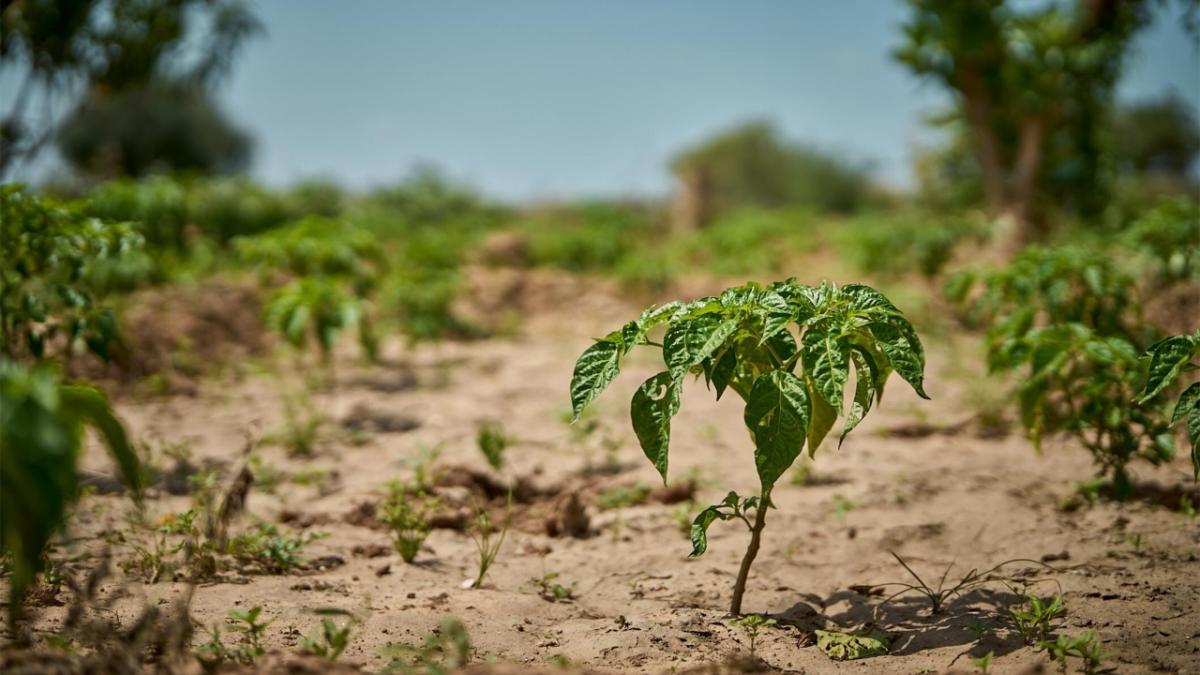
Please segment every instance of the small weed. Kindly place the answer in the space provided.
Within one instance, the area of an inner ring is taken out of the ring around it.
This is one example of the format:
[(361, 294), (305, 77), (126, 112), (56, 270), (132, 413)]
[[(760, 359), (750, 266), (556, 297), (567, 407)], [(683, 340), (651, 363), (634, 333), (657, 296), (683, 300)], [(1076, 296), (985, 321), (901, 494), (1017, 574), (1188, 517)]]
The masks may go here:
[(1071, 637), (1060, 635), (1053, 641), (1045, 640), (1038, 644), (1049, 653), (1052, 659), (1059, 661), (1062, 672), (1066, 672), (1068, 658), (1079, 658), (1081, 662), (1081, 671), (1087, 675), (1094, 675), (1100, 672), (1103, 661), (1112, 655), (1103, 651), (1101, 642), (1096, 636), (1094, 630), (1089, 630), (1079, 636)]
[(440, 476), (435, 464), (441, 454), (442, 448), (441, 444), (430, 446), (419, 443), (415, 457), (403, 457), (400, 462), (411, 466), (412, 474), (405, 488), (413, 492), (431, 494)]
[(987, 674), (994, 656), (994, 651), (989, 651), (988, 653), (976, 658), (972, 658), (972, 663), (979, 671), (985, 675)]
[(1187, 517), (1189, 519), (1195, 519), (1200, 512), (1193, 503), (1188, 495), (1185, 494), (1180, 496), (1179, 509), (1180, 513)]
[(499, 423), (489, 421), (480, 426), (477, 436), (477, 445), (491, 468), (498, 471), (502, 468), (504, 461), (504, 451), (510, 442)]
[(692, 523), (692, 515), (698, 507), (697, 503), (693, 501), (688, 501), (677, 504), (672, 510), (670, 514), (670, 518), (684, 535), (689, 535)]
[(1024, 562), (1049, 567), (1043, 563), (1027, 559), (1015, 559), (1002, 562), (983, 572), (973, 569), (951, 586), (947, 586), (947, 580), (954, 563), (948, 565), (934, 587), (927, 583), (895, 552), (890, 552), (894, 557), (916, 582), (915, 584), (904, 582), (893, 582), (876, 585), (880, 587), (899, 586), (900, 590), (888, 597), (873, 609), (876, 619), (881, 608), (896, 597), (909, 592), (916, 592), (924, 596), (929, 600), (932, 614), (938, 614), (947, 600), (986, 583), (1004, 581), (1004, 577), (994, 574), (1006, 565), (1018, 562)]
[(1014, 622), (1017, 630), (1026, 644), (1037, 644), (1048, 639), (1050, 632), (1051, 622), (1066, 611), (1062, 595), (1058, 594), (1054, 598), (1046, 600), (1033, 595), (1025, 595), (1025, 607), (1017, 609), (1010, 608), (1009, 613)]
[(431, 496), (413, 492), (409, 487), (393, 481), (389, 486), (389, 495), (380, 505), (376, 516), (378, 520), (390, 526), (393, 532), (395, 549), (406, 563), (412, 563), (421, 549), (432, 528), (429, 519), (430, 515), (438, 506), (438, 500)]
[(262, 523), (256, 528), (233, 537), (228, 543), (228, 553), (240, 563), (258, 567), (267, 574), (284, 574), (303, 565), (305, 560), (299, 555), (305, 545), (312, 537), (284, 535), (273, 524)]
[(457, 618), (446, 618), (441, 622), (440, 626), (428, 635), (421, 645), (395, 643), (387, 645), (384, 650), (384, 656), (390, 660), (383, 670), (388, 673), (442, 675), (456, 671), (466, 665), (470, 660), (471, 648), (469, 635), (465, 627)]
[(290, 479), (290, 482), (296, 485), (315, 488), (319, 494), (324, 495), (329, 494), (333, 487), (334, 480), (333, 475), (329, 470), (320, 468), (307, 468), (295, 472)]
[(601, 491), (596, 497), (596, 502), (602, 509), (609, 510), (640, 505), (645, 503), (652, 489), (648, 484), (641, 483), (631, 486), (614, 486)]
[(572, 582), (570, 586), (565, 586), (555, 581), (560, 575), (556, 572), (549, 572), (544, 574), (539, 578), (531, 578), (531, 582), (540, 588), (539, 595), (545, 600), (552, 602), (569, 601), (574, 599), (574, 592), (576, 587), (576, 583)]
[(478, 502), (475, 507), (475, 513), (469, 531), (479, 553), (478, 574), (471, 583), (470, 588), (480, 588), (488, 571), (495, 560), (503, 544), (511, 523), (512, 513), (512, 496), (510, 491), (506, 504), (504, 518), (498, 528), (491, 518), (484, 504)]
[[(336, 609), (319, 609), (316, 613), (323, 616), (321, 624), (321, 633), (317, 635), (310, 635), (303, 638), (301, 644), (304, 651), (331, 662), (336, 661), (348, 646), (352, 626), (357, 623), (357, 619), (350, 613), (344, 610)], [(339, 616), (348, 617), (348, 621), (340, 628), (331, 616)]]
[(777, 624), (775, 619), (768, 618), (760, 614), (749, 614), (729, 621), (729, 625), (740, 629), (747, 637), (749, 641), (749, 650), (752, 656), (756, 654), (756, 643), (761, 631)]
[(262, 640), (265, 630), (273, 621), (260, 622), (262, 607), (256, 606), (248, 610), (230, 610), (227, 615), (235, 624), (230, 630), (242, 635), (241, 645), (231, 648), (222, 643), (220, 625), (216, 624), (206, 629), (210, 639), (195, 648), (194, 654), (207, 672), (214, 672), (224, 663), (248, 665), (266, 653)]
[(1140, 552), (1145, 544), (1144, 536), (1140, 533), (1134, 533), (1125, 535), (1125, 542), (1132, 546), (1135, 552)]
[(312, 401), (307, 395), (285, 397), (284, 405), (284, 425), (264, 441), (282, 446), (292, 457), (311, 457), (315, 452), (325, 420)]
[(839, 523), (844, 523), (847, 514), (857, 506), (854, 503), (842, 495), (838, 494), (833, 496), (834, 506), (834, 514)]

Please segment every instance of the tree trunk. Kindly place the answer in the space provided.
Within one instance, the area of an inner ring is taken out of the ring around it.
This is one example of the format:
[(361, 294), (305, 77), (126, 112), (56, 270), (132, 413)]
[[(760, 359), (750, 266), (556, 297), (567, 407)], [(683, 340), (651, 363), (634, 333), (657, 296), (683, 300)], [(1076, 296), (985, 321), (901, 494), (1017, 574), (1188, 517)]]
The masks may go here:
[(1044, 134), (1044, 124), (1042, 118), (1030, 117), (1022, 120), (1018, 144), (1016, 161), (1013, 174), (1013, 188), (1008, 210), (1015, 222), (1016, 247), (1021, 247), (1042, 238), (1041, 224), (1033, 212), (1034, 205), (1036, 181), (1042, 157), (1042, 141)]
[(1000, 151), (1000, 144), (991, 122), (991, 100), (982, 76), (975, 65), (969, 63), (961, 66), (957, 72), (958, 88), (963, 98), (963, 106), (969, 127), (977, 161), (979, 165), (988, 212), (994, 216), (1001, 214), (1006, 207), (1005, 173)]

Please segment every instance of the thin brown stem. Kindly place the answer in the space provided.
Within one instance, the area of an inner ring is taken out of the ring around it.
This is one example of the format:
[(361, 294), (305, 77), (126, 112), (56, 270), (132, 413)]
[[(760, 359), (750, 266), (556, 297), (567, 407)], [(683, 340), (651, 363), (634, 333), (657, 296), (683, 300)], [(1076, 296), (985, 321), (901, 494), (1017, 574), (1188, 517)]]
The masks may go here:
[(763, 489), (756, 510), (754, 523), (751, 529), (751, 539), (743, 560), (735, 583), (731, 605), (730, 613), (734, 615), (740, 615), (743, 595), (751, 566), (758, 552), (760, 546), (761, 534), (765, 526), (766, 511), (770, 502), (770, 487)]

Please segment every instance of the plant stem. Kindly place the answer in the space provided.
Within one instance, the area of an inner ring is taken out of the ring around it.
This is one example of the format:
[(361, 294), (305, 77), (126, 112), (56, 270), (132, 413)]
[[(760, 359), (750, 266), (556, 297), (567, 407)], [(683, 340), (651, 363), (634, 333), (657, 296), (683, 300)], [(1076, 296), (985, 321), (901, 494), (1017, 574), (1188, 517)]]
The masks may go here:
[(765, 526), (766, 513), (770, 499), (770, 487), (763, 489), (756, 510), (755, 520), (751, 530), (751, 539), (740, 567), (734, 588), (730, 612), (734, 615), (740, 615), (743, 595), (751, 566), (758, 552), (760, 545), (761, 533)]

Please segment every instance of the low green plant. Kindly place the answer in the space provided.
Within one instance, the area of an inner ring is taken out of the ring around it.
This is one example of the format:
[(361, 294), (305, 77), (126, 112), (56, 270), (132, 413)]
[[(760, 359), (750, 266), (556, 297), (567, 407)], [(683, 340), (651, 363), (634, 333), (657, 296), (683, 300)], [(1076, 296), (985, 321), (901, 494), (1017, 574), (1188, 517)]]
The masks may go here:
[(847, 514), (857, 506), (852, 501), (842, 495), (838, 494), (833, 497), (834, 516), (839, 523), (844, 523)]
[(1194, 198), (1180, 197), (1162, 203), (1145, 213), (1124, 232), (1124, 239), (1132, 248), (1141, 252), (1149, 262), (1149, 275), (1156, 285), (1165, 286), (1181, 281), (1200, 279), (1200, 206)]
[(539, 577), (529, 580), (539, 588), (539, 595), (545, 600), (552, 602), (563, 602), (573, 600), (576, 586), (576, 582), (572, 582), (569, 587), (555, 581), (561, 576), (558, 572), (548, 572)]
[(1048, 639), (1051, 628), (1051, 623), (1060, 615), (1065, 613), (1066, 609), (1062, 594), (1059, 594), (1050, 599), (1044, 599), (1035, 595), (1025, 595), (1023, 607), (1008, 609), (1009, 615), (1013, 621), (1018, 633), (1026, 644), (1038, 644)]
[[(1183, 373), (1198, 371), (1200, 366), (1193, 362), (1200, 353), (1200, 328), (1194, 334), (1171, 336), (1150, 346), (1141, 357), (1149, 360), (1145, 386), (1140, 393), (1136, 404), (1145, 405), (1173, 386)], [(1168, 425), (1173, 427), (1186, 420), (1195, 480), (1200, 480), (1200, 380), (1183, 389), (1176, 402)]]
[(470, 637), (464, 625), (457, 619), (448, 617), (418, 645), (395, 643), (387, 645), (384, 650), (384, 656), (390, 660), (384, 668), (385, 672), (407, 674), (423, 673), (427, 675), (447, 675), (465, 666), (470, 662), (471, 652)]
[(508, 445), (509, 440), (500, 424), (495, 422), (486, 422), (480, 426), (476, 439), (478, 447), (488, 463), (495, 470), (500, 470), (504, 462), (504, 451)]
[[(842, 438), (857, 425), (879, 399), (888, 377), (894, 370), (923, 397), (924, 351), (911, 324), (887, 298), (868, 286), (826, 284), (813, 288), (792, 279), (765, 287), (753, 283), (728, 289), (720, 295), (648, 309), (638, 318), (595, 342), (577, 360), (569, 391), (574, 419), (618, 376), (622, 359), (639, 345), (661, 350), (666, 368), (636, 389), (631, 405), (632, 426), (648, 459), (666, 481), (671, 420), (680, 407), (683, 379), (690, 373), (703, 376), (719, 398), (729, 389), (746, 401), (744, 419), (755, 445), (754, 459), (760, 483), (759, 494), (744, 499), (731, 492), (722, 503), (706, 508), (696, 518), (692, 529), (693, 555), (700, 555), (707, 549), (707, 531), (712, 522), (737, 517), (750, 529), (751, 539), (734, 587), (730, 613), (740, 614), (742, 598), (751, 565), (758, 551), (773, 486), (807, 445), (813, 454), (849, 402)], [(852, 370), (856, 373), (854, 395), (848, 400), (844, 393)], [(658, 326), (666, 326), (662, 342), (651, 341), (649, 333)]]
[(972, 657), (972, 664), (984, 675), (988, 673), (991, 663), (994, 658), (994, 651), (990, 651), (979, 657)]
[(88, 274), (89, 268), (104, 262), (113, 262), (139, 251), (145, 242), (132, 226), (86, 217), (63, 205), (30, 194), (20, 185), (2, 185), (0, 189), (0, 286), (0, 355), (12, 359), (25, 354), (37, 359), (56, 356), (68, 361), (76, 351), (85, 350), (107, 361), (119, 342), (116, 320), (111, 308), (100, 302), (100, 290)]
[(954, 566), (953, 563), (947, 566), (935, 584), (928, 583), (897, 553), (890, 551), (891, 554), (916, 582), (892, 582), (876, 585), (880, 588), (900, 586), (900, 590), (885, 598), (873, 611), (876, 617), (885, 605), (901, 595), (912, 592), (922, 595), (929, 600), (931, 614), (939, 614), (947, 601), (982, 585), (995, 582), (1004, 582), (1006, 578), (997, 574), (1004, 566), (1019, 562), (1031, 563), (1045, 567), (1041, 562), (1024, 559), (1016, 559), (1004, 561), (985, 570), (972, 569), (957, 580), (948, 584), (949, 575)]
[(280, 532), (275, 525), (268, 523), (260, 523), (257, 527), (231, 538), (227, 546), (227, 552), (240, 563), (257, 567), (269, 574), (284, 574), (306, 564), (301, 554), (304, 547), (312, 537), (288, 535)]
[(604, 489), (596, 495), (596, 504), (601, 508), (607, 510), (636, 506), (646, 503), (652, 487), (644, 483), (638, 483), (634, 485), (622, 485), (614, 486)]
[(1052, 659), (1059, 662), (1061, 670), (1065, 673), (1068, 659), (1077, 658), (1081, 661), (1081, 671), (1087, 675), (1095, 675), (1101, 672), (1103, 662), (1112, 655), (1103, 650), (1101, 640), (1097, 638), (1094, 630), (1089, 630), (1078, 636), (1070, 637), (1060, 634), (1053, 641), (1047, 640), (1041, 642), (1039, 646), (1046, 650)]
[(214, 672), (226, 663), (249, 665), (267, 652), (262, 642), (266, 629), (275, 620), (261, 621), (262, 606), (255, 606), (247, 610), (230, 610), (227, 615), (234, 624), (230, 630), (241, 635), (241, 643), (233, 648), (225, 645), (221, 638), (221, 629), (218, 623), (206, 629), (209, 636), (208, 641), (197, 646), (193, 652), (207, 672)]
[(64, 528), (68, 512), (80, 495), (78, 470), (85, 431), (95, 430), (115, 463), (121, 480), (130, 490), (136, 504), (141, 505), (142, 472), (138, 456), (104, 394), (91, 387), (64, 383), (51, 363), (27, 369), (0, 356), (0, 548), (11, 562), (8, 608), (10, 628), (18, 625), (28, 590), (45, 567), (45, 550), (52, 536)]
[(402, 484), (394, 482), (388, 485), (388, 495), (378, 507), (377, 519), (392, 528), (395, 549), (406, 563), (412, 563), (415, 559), (432, 529), (429, 518), (437, 506), (437, 499), (429, 495), (414, 491)]
[(739, 629), (746, 635), (749, 642), (749, 650), (752, 656), (756, 654), (756, 645), (759, 635), (765, 629), (777, 625), (777, 619), (769, 618), (761, 614), (748, 614), (728, 621), (730, 625)]
[[(321, 623), (320, 635), (310, 635), (302, 638), (301, 645), (304, 651), (331, 662), (336, 662), (349, 644), (351, 629), (357, 622), (357, 618), (352, 614), (344, 610), (328, 608), (318, 609), (315, 613), (323, 617)], [(346, 617), (347, 620), (341, 627), (333, 620), (334, 616)]]
[(503, 544), (510, 526), (512, 517), (512, 496), (511, 491), (507, 498), (504, 516), (503, 520), (498, 524), (494, 522), (484, 503), (475, 503), (475, 513), (468, 528), (469, 533), (476, 546), (479, 555), (478, 568), (478, 573), (470, 585), (471, 588), (481, 588), (485, 577), (498, 555)]

